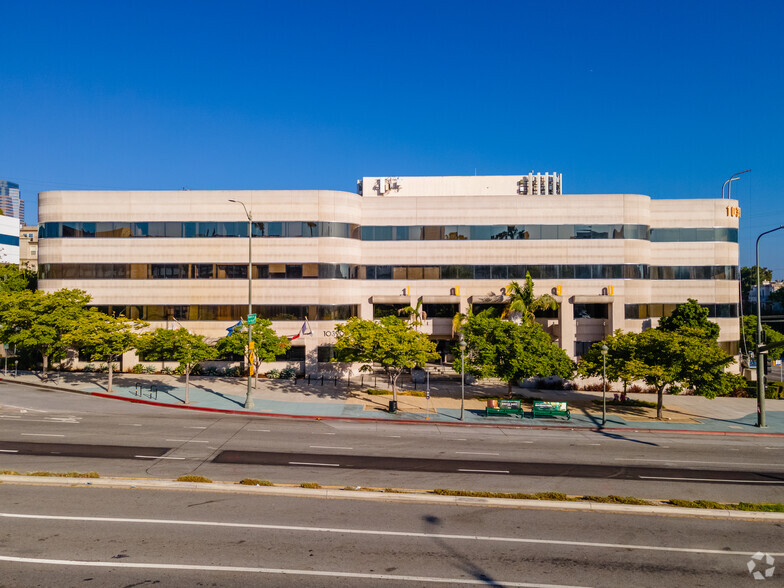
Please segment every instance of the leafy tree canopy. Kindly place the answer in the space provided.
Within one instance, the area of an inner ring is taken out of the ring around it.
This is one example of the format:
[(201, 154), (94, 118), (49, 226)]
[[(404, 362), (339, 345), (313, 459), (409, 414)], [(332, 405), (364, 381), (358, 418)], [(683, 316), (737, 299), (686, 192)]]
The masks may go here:
[(393, 399), (397, 400), (396, 383), (399, 376), (404, 370), (424, 365), (429, 361), (439, 357), (434, 343), (423, 333), (415, 331), (411, 325), (394, 316), (388, 316), (375, 321), (353, 317), (344, 323), (337, 324), (335, 328), (337, 335), (334, 351), (335, 355), (333, 361), (346, 362), (378, 363), (391, 378), (393, 390)]
[[(496, 377), (507, 382), (511, 394), (511, 383), (517, 380), (532, 377), (560, 376), (567, 379), (573, 373), (574, 365), (563, 350), (552, 343), (549, 336), (542, 330), (541, 326), (533, 322), (518, 324), (495, 317), (492, 311), (485, 311), (476, 315), (469, 315), (462, 329), (467, 346), (465, 353), (466, 372), (481, 378)], [(460, 370), (460, 348), (455, 348), (457, 358), (454, 364), (456, 369)]]
[(22, 269), (15, 265), (9, 264), (7, 265), (0, 265), (0, 293), (5, 292), (16, 292), (26, 290), (35, 290), (37, 286), (37, 273), (27, 269)]
[[(757, 320), (756, 315), (745, 315), (743, 318), (743, 325), (742, 333), (745, 343), (745, 351), (753, 355), (755, 352), (757, 344)], [(784, 334), (763, 323), (762, 327), (763, 331), (763, 343), (776, 343), (784, 341)], [(770, 351), (771, 357), (778, 357), (784, 353), (784, 349), (775, 349)]]
[(579, 361), (577, 368), (578, 373), (583, 377), (598, 376), (603, 375), (604, 361), (601, 351), (602, 345), (607, 345), (608, 349), (606, 357), (606, 375), (608, 382), (619, 381), (623, 383), (625, 391), (631, 382), (638, 378), (640, 366), (636, 358), (636, 333), (625, 333), (617, 329), (613, 334), (609, 335), (602, 341), (594, 343)]
[(0, 339), (19, 350), (34, 351), (41, 355), (43, 364), (43, 373), (46, 373), (50, 358), (56, 360), (64, 357), (68, 344), (68, 335), (78, 328), (80, 321), (86, 312), (85, 306), (90, 300), (90, 296), (82, 290), (73, 290), (63, 289), (50, 293), (26, 290), (0, 293)]
[(695, 330), (704, 334), (714, 340), (718, 339), (720, 329), (718, 324), (708, 320), (709, 310), (700, 306), (696, 300), (691, 298), (686, 302), (677, 306), (670, 316), (666, 317), (662, 317), (659, 321), (658, 329), (664, 331), (683, 331), (686, 329)]

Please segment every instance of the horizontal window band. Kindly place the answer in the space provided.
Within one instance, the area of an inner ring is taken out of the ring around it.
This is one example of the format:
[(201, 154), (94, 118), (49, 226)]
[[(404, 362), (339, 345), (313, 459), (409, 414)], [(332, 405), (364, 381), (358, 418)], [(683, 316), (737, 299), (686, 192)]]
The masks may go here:
[[(625, 305), (625, 319), (637, 319), (660, 318), (670, 316), (677, 306), (683, 303), (631, 303)], [(708, 308), (708, 318), (739, 318), (739, 305), (736, 303), (712, 303), (710, 304), (699, 304), (703, 308)]]
[[(251, 224), (253, 238), (307, 238), (330, 237), (355, 239), (365, 241), (520, 240), (621, 239), (647, 240), (653, 242), (738, 242), (738, 229), (730, 227), (659, 228), (636, 224), (569, 224), (551, 225), (529, 224), (501, 225), (420, 225), (402, 226), (360, 225), (352, 223), (324, 221), (256, 221)], [(74, 221), (42, 223), (39, 230), (39, 239), (56, 238), (248, 238), (248, 222), (194, 221), (190, 222), (164, 221), (138, 222), (97, 222)]]
[[(100, 311), (112, 315), (148, 321), (164, 321), (168, 320), (191, 321), (238, 321), (248, 315), (248, 304), (234, 305), (92, 305)], [(341, 321), (359, 315), (359, 305), (354, 304), (334, 305), (257, 305), (253, 304), (252, 308), (258, 319), (277, 321), (327, 320)]]
[[(534, 279), (568, 280), (573, 279), (636, 280), (739, 280), (737, 266), (649, 266), (644, 264), (528, 265), (435, 265), (431, 266), (334, 264), (324, 263), (278, 264), (252, 264), (252, 279), (340, 279), (385, 280), (524, 280), (527, 272)], [(248, 264), (144, 264), (87, 264), (73, 263), (69, 264), (39, 264), (39, 279), (76, 280), (100, 279), (105, 280), (211, 279), (248, 280)]]

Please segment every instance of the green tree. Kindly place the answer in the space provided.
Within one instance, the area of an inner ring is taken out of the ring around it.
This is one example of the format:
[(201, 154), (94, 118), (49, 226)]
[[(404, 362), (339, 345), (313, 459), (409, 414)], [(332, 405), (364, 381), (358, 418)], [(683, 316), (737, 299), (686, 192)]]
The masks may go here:
[(668, 386), (673, 387), (681, 380), (683, 369), (683, 351), (682, 347), (683, 339), (678, 333), (669, 332), (656, 329), (649, 329), (637, 335), (636, 341), (637, 377), (644, 380), (647, 384), (655, 387), (657, 392), (657, 419), (661, 420), (663, 416), (663, 393)]
[[(742, 298), (744, 301), (748, 300), (751, 289), (756, 285), (757, 275), (756, 277), (757, 265), (749, 267), (741, 267), (741, 281)], [(772, 271), (766, 267), (760, 267), (760, 282), (771, 281), (772, 279)]]
[[(512, 383), (522, 378), (556, 376), (568, 378), (573, 374), (574, 365), (563, 350), (551, 342), (550, 338), (536, 322), (515, 323), (493, 316), (493, 311), (485, 311), (475, 315), (470, 315), (462, 329), (466, 343), (465, 360), (466, 372), (480, 378), (496, 377), (507, 383), (510, 396)], [(458, 346), (455, 347), (456, 359), (453, 366), (459, 371), (461, 367), (461, 353)]]
[(691, 298), (685, 303), (679, 304), (675, 309), (670, 316), (660, 318), (658, 326), (659, 330), (672, 332), (687, 329), (694, 329), (704, 332), (705, 336), (709, 337), (715, 341), (718, 339), (720, 329), (718, 324), (708, 320), (709, 310), (700, 306), (696, 300)]
[(91, 360), (103, 360), (107, 362), (108, 368), (108, 391), (112, 392), (113, 378), (113, 362), (129, 350), (135, 348), (139, 336), (138, 331), (149, 324), (145, 322), (127, 319), (123, 317), (113, 317), (99, 311), (95, 308), (90, 308), (87, 312), (83, 313), (75, 329), (65, 336), (65, 342), (69, 347), (80, 350), (90, 356)]
[(179, 363), (186, 378), (185, 404), (189, 404), (189, 376), (194, 366), (203, 361), (215, 358), (218, 350), (212, 345), (206, 342), (204, 336), (191, 333), (184, 328), (173, 330), (159, 328), (143, 334), (139, 337), (137, 348), (145, 357), (155, 360), (173, 359)]
[(5, 292), (16, 292), (26, 290), (36, 291), (37, 283), (37, 274), (31, 270), (19, 268), (18, 266), (9, 264), (10, 265), (0, 265), (0, 293)]
[[(757, 317), (754, 315), (745, 315), (742, 320), (742, 334), (744, 338), (745, 345), (745, 349), (749, 354), (754, 355), (756, 350), (757, 342)], [(763, 343), (776, 343), (784, 341), (784, 334), (763, 323)], [(782, 349), (775, 349), (770, 352), (772, 356), (777, 357), (782, 353)]]
[(397, 401), (397, 381), (403, 371), (419, 366), (424, 366), (428, 360), (437, 359), (436, 344), (428, 339), (425, 334), (415, 331), (412, 326), (393, 316), (387, 316), (376, 321), (364, 320), (354, 316), (344, 323), (340, 323), (335, 326), (337, 336), (334, 349), (335, 355), (332, 361), (345, 362), (379, 363), (392, 382), (393, 400)]
[(406, 315), (409, 319), (411, 325), (417, 327), (422, 325), (423, 321), (427, 319), (427, 315), (422, 308), (423, 301), (421, 297), (417, 302), (416, 306), (406, 306), (398, 310), (398, 315), (401, 316)]
[[(278, 336), (272, 328), (272, 322), (266, 319), (260, 319), (253, 325), (252, 334), (252, 339), (254, 343), (254, 352), (252, 361), (247, 363), (253, 364), (255, 376), (255, 386), (258, 387), (258, 376), (261, 363), (274, 361), (277, 355), (282, 355), (292, 346), (287, 336)], [(243, 321), (241, 328), (235, 330), (229, 335), (219, 340), (216, 345), (218, 352), (221, 356), (230, 355), (244, 356), (248, 360), (248, 346), (247, 323)]]
[(604, 364), (601, 349), (602, 345), (607, 345), (608, 349), (606, 360), (606, 377), (609, 382), (619, 381), (623, 383), (623, 389), (625, 393), (629, 385), (635, 380), (640, 369), (636, 357), (636, 333), (625, 333), (617, 329), (613, 334), (609, 335), (602, 341), (594, 343), (582, 357), (577, 366), (577, 371), (582, 377), (602, 376)]
[(556, 300), (548, 294), (544, 294), (538, 297), (534, 296), (534, 283), (529, 272), (526, 272), (525, 285), (521, 286), (518, 282), (513, 281), (506, 287), (511, 299), (502, 313), (501, 318), (507, 318), (519, 315), (524, 323), (531, 323), (535, 321), (535, 313), (539, 311), (549, 309), (554, 310), (558, 306)]
[(90, 296), (82, 290), (63, 289), (50, 293), (25, 290), (0, 294), (0, 340), (13, 346), (19, 351), (33, 351), (41, 355), (43, 374), (46, 375), (50, 359), (55, 361), (64, 358), (68, 345), (67, 336), (77, 328), (81, 319), (86, 312), (85, 307), (90, 300)]

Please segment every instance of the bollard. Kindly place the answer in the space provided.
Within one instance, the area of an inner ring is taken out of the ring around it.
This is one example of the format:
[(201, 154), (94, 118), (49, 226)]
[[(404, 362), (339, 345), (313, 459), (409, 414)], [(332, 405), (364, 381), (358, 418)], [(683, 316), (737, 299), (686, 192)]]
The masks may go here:
[(324, 382), (324, 376), (322, 373), (321, 378), (321, 386), (323, 386)]

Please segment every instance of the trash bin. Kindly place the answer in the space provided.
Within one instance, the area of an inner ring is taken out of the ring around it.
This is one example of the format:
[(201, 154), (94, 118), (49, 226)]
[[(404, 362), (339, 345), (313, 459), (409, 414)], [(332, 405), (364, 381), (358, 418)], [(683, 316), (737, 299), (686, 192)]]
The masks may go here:
[(397, 401), (395, 400), (390, 400), (389, 403), (389, 413), (393, 413), (397, 412)]

